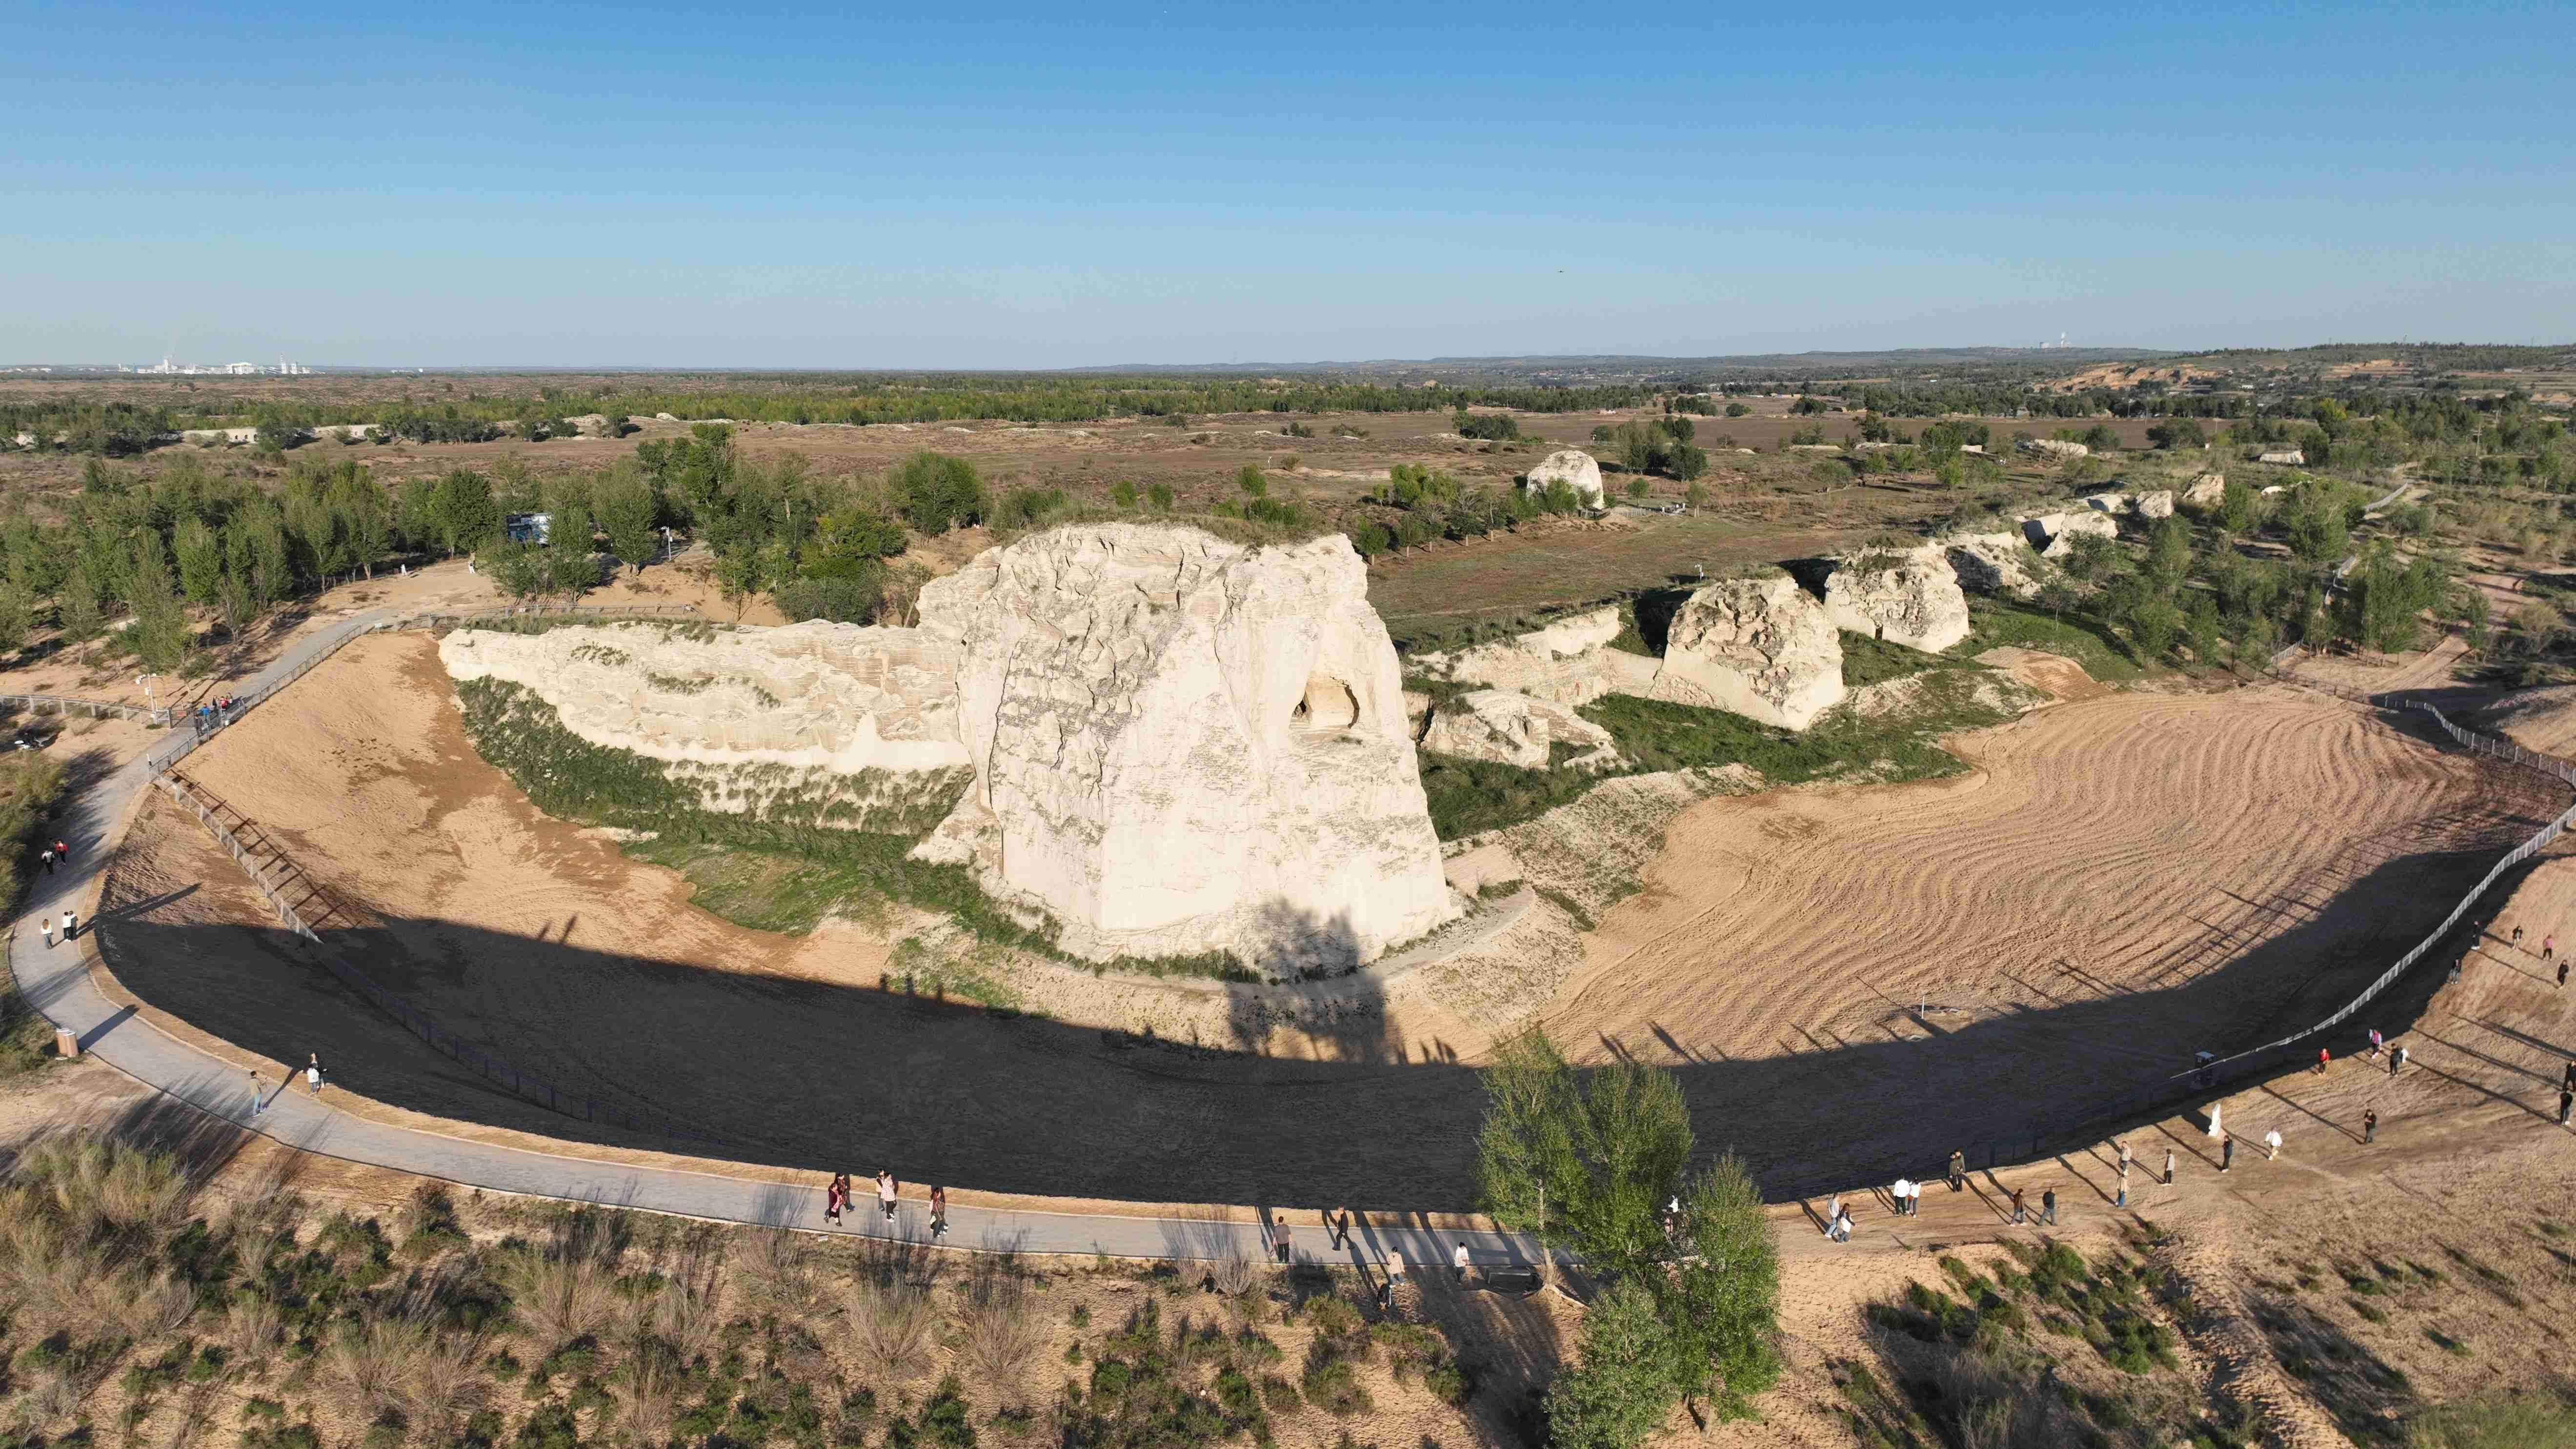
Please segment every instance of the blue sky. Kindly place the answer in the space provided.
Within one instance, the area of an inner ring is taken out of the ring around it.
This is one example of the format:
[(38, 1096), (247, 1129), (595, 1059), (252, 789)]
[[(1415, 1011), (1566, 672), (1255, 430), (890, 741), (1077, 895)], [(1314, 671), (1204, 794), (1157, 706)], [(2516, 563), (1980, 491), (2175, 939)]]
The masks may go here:
[(1012, 4), (819, 9), (477, 4), (145, 8), (0, 2), (0, 361), (247, 360), (433, 366), (1025, 367), (1596, 352), (1667, 354), (2073, 341), (2182, 348), (2396, 338), (2562, 341), (2576, 335), (2576, 18), (2562, 5), (1960, 8), (1860, 4), (1759, 7)]

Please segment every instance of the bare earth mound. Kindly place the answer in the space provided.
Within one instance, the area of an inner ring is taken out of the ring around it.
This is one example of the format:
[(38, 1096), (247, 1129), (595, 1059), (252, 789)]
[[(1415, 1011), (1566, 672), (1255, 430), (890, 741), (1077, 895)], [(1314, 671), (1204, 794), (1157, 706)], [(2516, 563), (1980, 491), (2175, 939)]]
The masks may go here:
[[(360, 642), (191, 759), (188, 769), (383, 920), (334, 930), (340, 948), (450, 1029), (561, 1088), (661, 1114), (702, 1140), (645, 1144), (504, 1100), (321, 977), (170, 811), (137, 821), (129, 904), (202, 880), (211, 888), (103, 924), (107, 952), (125, 985), (155, 1006), (278, 1060), (320, 1051), (347, 1089), (404, 1107), (578, 1137), (816, 1169), (892, 1167), (905, 1178), (1051, 1196), (1431, 1209), (1472, 1205), (1472, 1141), (1483, 1095), (1465, 1062), (1363, 1010), (1317, 1060), (1129, 1044), (1095, 1030), (878, 991), (884, 948), (852, 926), (796, 938), (743, 930), (690, 907), (678, 876), (628, 860), (600, 835), (544, 818), (472, 750), (428, 638), (390, 634)], [(2068, 1126), (2101, 1105), (2158, 1086), (2194, 1046), (2223, 1050), (2366, 979), (2510, 841), (2555, 807), (2544, 781), (2404, 739), (2332, 703), (2266, 689), (2212, 697), (2119, 696), (2066, 706), (1960, 743), (1982, 770), (1943, 784), (1708, 800), (1679, 818), (1645, 895), (1611, 913), (1551, 1021), (1569, 1044), (1679, 1057), (1705, 1142), (1738, 1145), (1774, 1195), (1921, 1168), (1959, 1138)], [(1918, 990), (1943, 1007), (1926, 1042), (1897, 1009)]]

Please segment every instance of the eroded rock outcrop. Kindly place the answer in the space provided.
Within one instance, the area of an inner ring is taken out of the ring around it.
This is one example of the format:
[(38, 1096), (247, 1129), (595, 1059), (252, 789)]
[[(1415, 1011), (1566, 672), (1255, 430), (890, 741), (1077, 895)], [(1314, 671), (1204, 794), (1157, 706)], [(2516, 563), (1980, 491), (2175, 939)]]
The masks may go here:
[(2078, 459), (2089, 456), (2091, 451), (2088, 445), (2072, 441), (2055, 439), (2027, 439), (2021, 441), (2018, 446), (2024, 452), (2039, 454), (2059, 460)]
[(2040, 588), (2042, 564), (2029, 539), (2023, 533), (1956, 534), (1939, 541), (1957, 579), (1965, 589), (1988, 594), (2002, 594), (2025, 599), (2035, 596)]
[(2212, 507), (2221, 502), (2224, 494), (2225, 478), (2222, 473), (2210, 472), (2197, 475), (2182, 493), (2181, 502), (2196, 507)]
[(466, 690), (483, 681), (526, 693), (582, 741), (663, 762), (669, 778), (696, 786), (706, 809), (761, 812), (792, 798), (806, 823), (927, 834), (915, 854), (970, 865), (990, 893), (1028, 918), (1054, 922), (1062, 948), (1090, 960), (1228, 952), (1272, 974), (1349, 966), (1439, 925), (1454, 913), (1419, 777), (1394, 650), (1366, 597), (1364, 564), (1340, 536), (1283, 548), (1235, 546), (1193, 529), (1116, 524), (1058, 529), (989, 553), (923, 589), (917, 630), (812, 623), (777, 629), (697, 631), (650, 625), (561, 629), (535, 636), (458, 631), (441, 644), (441, 658)]
[(1426, 750), (1465, 758), (1495, 761), (1534, 770), (1556, 765), (1559, 745), (1571, 750), (1561, 767), (1576, 770), (1613, 769), (1623, 761), (1612, 734), (1565, 706), (1502, 690), (1479, 690), (1436, 707), (1420, 745)]
[(813, 622), (781, 628), (700, 633), (645, 623), (561, 628), (535, 635), (459, 629), (440, 642), (440, 659), (456, 681), (491, 680), (531, 692), (552, 707), (562, 727), (585, 742), (663, 762), (667, 776), (692, 788), (705, 810), (767, 815), (793, 801), (801, 819), (851, 829), (927, 829), (963, 786), (968, 759), (955, 718), (957, 657), (952, 645), (910, 631)]
[(1672, 620), (1662, 663), (1649, 692), (1650, 697), (1724, 710), (1798, 731), (1845, 697), (1838, 634), (1823, 604), (1785, 574), (1714, 582), (1696, 591)]
[(957, 652), (957, 721), (976, 782), (924, 851), (969, 861), (990, 892), (1056, 920), (1065, 949), (1092, 959), (1229, 950), (1275, 975), (1366, 960), (1443, 922), (1452, 910), (1406, 724), (1396, 655), (1366, 597), (1364, 563), (1339, 535), (1285, 548), (1238, 547), (1190, 529), (1114, 524), (1055, 530), (991, 552), (921, 591), (921, 634)]
[(2031, 516), (2021, 520), (2025, 534), (2044, 559), (2063, 559), (2072, 552), (2074, 538), (2085, 534), (2116, 538), (2118, 533), (2117, 521), (2109, 515), (2086, 509)]
[(1565, 449), (1553, 452), (1525, 475), (1524, 486), (1531, 491), (1542, 491), (1555, 482), (1564, 482), (1572, 488), (1585, 506), (1597, 508), (1604, 504), (1604, 488), (1601, 471), (1596, 459), (1581, 450)]
[(1970, 627), (1966, 598), (1944, 547), (1939, 544), (1900, 552), (1871, 552), (1837, 558), (1824, 582), (1823, 604), (1836, 628), (1930, 652), (1946, 649), (1967, 637)]
[(2171, 490), (2142, 491), (2131, 496), (2136, 514), (2141, 518), (2156, 519), (2171, 516), (2175, 510), (2175, 493)]
[(1613, 692), (1642, 693), (1657, 672), (1655, 658), (1609, 647), (1624, 627), (1618, 608), (1611, 607), (1565, 617), (1533, 632), (1456, 651), (1413, 656), (1407, 663), (1414, 672), (1443, 681), (1484, 685), (1568, 706), (1584, 704)]

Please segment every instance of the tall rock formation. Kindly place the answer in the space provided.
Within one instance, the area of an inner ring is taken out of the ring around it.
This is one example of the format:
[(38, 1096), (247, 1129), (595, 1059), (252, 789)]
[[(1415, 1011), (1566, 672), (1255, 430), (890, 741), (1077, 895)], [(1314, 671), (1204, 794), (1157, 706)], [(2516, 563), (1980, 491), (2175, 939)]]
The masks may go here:
[(1440, 924), (1452, 911), (1407, 729), (1396, 654), (1366, 596), (1364, 563), (1339, 535), (1283, 548), (1240, 547), (1185, 528), (1112, 524), (1055, 530), (988, 553), (921, 591), (921, 635), (956, 651), (958, 723), (976, 782), (923, 852), (970, 861), (989, 891), (1057, 921), (1065, 949), (1090, 959), (1230, 950), (1274, 975), (1350, 965)]
[(1838, 634), (1823, 605), (1786, 574), (1715, 582), (1695, 592), (1672, 621), (1663, 662), (1650, 691), (1650, 697), (1726, 710), (1769, 724), (1801, 731), (1845, 696)]

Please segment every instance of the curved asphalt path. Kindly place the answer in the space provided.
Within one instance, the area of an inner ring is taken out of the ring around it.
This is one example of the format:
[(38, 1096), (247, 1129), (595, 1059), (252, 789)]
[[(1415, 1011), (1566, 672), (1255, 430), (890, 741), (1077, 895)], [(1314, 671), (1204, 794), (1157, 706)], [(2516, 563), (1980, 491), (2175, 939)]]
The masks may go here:
[[(464, 1139), (359, 1118), (332, 1109), (330, 1087), (319, 1098), (269, 1082), (269, 1098), (256, 1112), (248, 1073), (163, 1033), (102, 994), (84, 967), (93, 956), (86, 919), (116, 826), (131, 814), (151, 775), (145, 753), (111, 773), (69, 805), (54, 831), (72, 847), (73, 867), (33, 878), (24, 913), (11, 927), (11, 961), (22, 993), (55, 1027), (75, 1032), (83, 1050), (175, 1100), (299, 1150), (487, 1190), (728, 1222), (928, 1242), (927, 1204), (905, 1200), (890, 1228), (873, 1208), (871, 1185), (863, 1183), (842, 1227), (822, 1223), (822, 1171), (806, 1188), (695, 1171), (609, 1163)], [(1266, 1258), (1260, 1227), (1253, 1223), (1009, 1210), (952, 1205), (946, 1246), (984, 1251), (1171, 1259)], [(1463, 1239), (1481, 1267), (1530, 1262), (1524, 1243), (1505, 1234), (1438, 1231), (1419, 1226), (1355, 1225), (1349, 1249), (1333, 1254), (1315, 1218), (1292, 1217), (1297, 1259), (1372, 1266), (1395, 1250), (1414, 1266), (1444, 1263)], [(392, 624), (400, 612), (374, 609), (293, 648), (235, 692), (253, 697), (353, 636)], [(45, 947), (38, 923), (68, 907), (81, 911), (83, 935), (73, 947)]]

